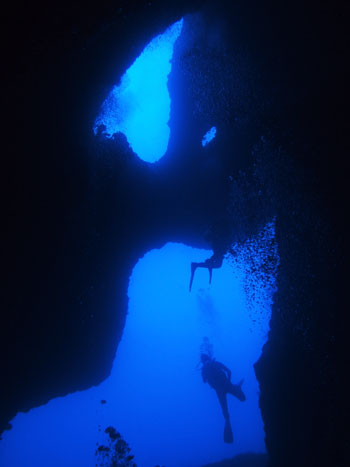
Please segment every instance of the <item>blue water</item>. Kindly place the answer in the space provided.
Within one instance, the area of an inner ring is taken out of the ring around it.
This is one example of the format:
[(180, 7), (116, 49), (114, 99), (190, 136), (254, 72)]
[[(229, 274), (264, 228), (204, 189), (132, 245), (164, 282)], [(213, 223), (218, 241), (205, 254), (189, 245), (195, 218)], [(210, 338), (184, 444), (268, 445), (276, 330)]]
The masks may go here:
[(168, 77), (171, 71), (171, 63), (174, 45), (182, 30), (183, 18), (168, 28), (164, 33), (155, 37), (145, 48), (141, 54), (127, 70), (121, 79), (119, 84), (114, 87), (103, 103), (99, 114), (94, 125), (94, 133), (98, 131), (99, 126), (105, 125), (104, 135), (109, 138), (119, 132), (125, 135), (131, 148), (142, 160), (152, 163), (157, 161), (166, 154), (170, 135), (170, 129), (168, 124), (170, 117), (170, 107), (171, 101), (167, 85)]
[(210, 130), (209, 129), (203, 137), (202, 140), (202, 146), (204, 147), (214, 139), (216, 135), (217, 130), (215, 126), (213, 126)]
[[(228, 254), (221, 269), (214, 270), (212, 285), (208, 285), (208, 270), (197, 269), (191, 294), (188, 290), (191, 261), (202, 261), (211, 255), (211, 251), (195, 249), (184, 244), (168, 243), (163, 248), (151, 250), (140, 259), (133, 269), (128, 288), (129, 308), (124, 331), (109, 378), (98, 386), (54, 400), (25, 414), (21, 413), (14, 418), (12, 430), (4, 433), (0, 446), (0, 465), (15, 467), (93, 467), (96, 463), (95, 451), (97, 442), (104, 443), (107, 438), (103, 431), (109, 424), (115, 427), (129, 444), (138, 467), (153, 467), (158, 464), (168, 467), (197, 466), (246, 452), (264, 452), (264, 429), (258, 405), (259, 389), (253, 367), (267, 338), (278, 260), (277, 250), (273, 240), (273, 224), (269, 224), (257, 237), (236, 248), (234, 256)], [(244, 379), (243, 387), (247, 400), (243, 403), (228, 395), (232, 426), (235, 442), (232, 446), (223, 442), (224, 421), (214, 391), (202, 381), (198, 366), (200, 346), (205, 335), (210, 338), (215, 358), (232, 369), (232, 382)], [(274, 266), (268, 270), (261, 267), (267, 261)], [(108, 403), (101, 404), (102, 399)]]

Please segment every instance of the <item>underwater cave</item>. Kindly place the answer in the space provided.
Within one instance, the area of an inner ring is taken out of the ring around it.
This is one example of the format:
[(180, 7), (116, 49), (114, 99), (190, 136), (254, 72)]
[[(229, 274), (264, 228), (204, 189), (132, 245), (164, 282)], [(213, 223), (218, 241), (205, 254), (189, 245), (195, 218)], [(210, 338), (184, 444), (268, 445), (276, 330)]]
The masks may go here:
[[(94, 465), (96, 441), (103, 445), (104, 434), (100, 427), (116, 426), (121, 435), (130, 444), (136, 465), (145, 466), (165, 465), (171, 467), (182, 465), (194, 466), (245, 453), (265, 453), (263, 424), (259, 408), (259, 386), (252, 366), (258, 360), (267, 337), (278, 261), (273, 224), (268, 224), (259, 236), (237, 250), (235, 256), (228, 256), (221, 268), (214, 272), (213, 282), (209, 286), (207, 270), (198, 271), (192, 291), (188, 290), (190, 261), (203, 261), (211, 252), (192, 248), (183, 244), (169, 243), (144, 255), (134, 267), (128, 288), (129, 303), (127, 319), (110, 376), (99, 386), (50, 401), (44, 406), (32, 410), (27, 414), (19, 414), (13, 421), (13, 428), (3, 440), (2, 463), (18, 467), (26, 465), (47, 466), (61, 466)], [(204, 338), (208, 338), (216, 359), (223, 362), (232, 369), (232, 382), (244, 379), (243, 388), (247, 400), (243, 403), (232, 397), (229, 403), (234, 440), (234, 445), (223, 443), (224, 420), (214, 391), (202, 382), (200, 367), (200, 349)], [(263, 277), (252, 273), (252, 269), (263, 265), (268, 261), (273, 261), (273, 266)], [(15, 449), (20, 439), (22, 450)]]
[[(110, 467), (116, 465), (127, 467), (224, 467), (343, 467), (335, 418), (334, 323), (342, 247), (333, 206), (339, 184), (331, 184), (329, 159), (337, 126), (324, 117), (334, 101), (324, 84), (331, 80), (327, 39), (310, 20), (316, 11), (303, 15), (292, 4), (209, 1), (205, 2), (144, 2), (87, 8), (84, 14), (68, 10), (77, 19), (61, 18), (37, 28), (33, 41), (22, 40), (24, 62), (8, 89), (11, 153), (17, 153), (20, 163), (10, 171), (11, 227), (5, 257), (6, 280), (4, 288), (8, 311), (0, 341), (6, 355), (1, 417), (0, 465), (11, 467)], [(232, 390), (227, 395), (229, 423), (221, 394), (205, 376), (203, 354), (213, 364), (223, 365)], [(321, 23), (332, 16), (317, 9), (317, 18)], [(13, 109), (17, 98), (24, 115)], [(230, 423), (233, 439), (226, 432)]]

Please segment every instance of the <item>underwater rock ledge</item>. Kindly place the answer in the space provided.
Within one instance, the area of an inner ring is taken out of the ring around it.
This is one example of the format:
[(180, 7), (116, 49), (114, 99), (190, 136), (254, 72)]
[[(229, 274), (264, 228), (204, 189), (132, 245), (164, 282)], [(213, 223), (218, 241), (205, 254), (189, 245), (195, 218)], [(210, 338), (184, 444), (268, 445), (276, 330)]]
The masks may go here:
[(207, 464), (201, 467), (268, 467), (268, 455), (264, 454), (250, 453), (238, 455), (231, 459), (221, 460), (223, 461)]

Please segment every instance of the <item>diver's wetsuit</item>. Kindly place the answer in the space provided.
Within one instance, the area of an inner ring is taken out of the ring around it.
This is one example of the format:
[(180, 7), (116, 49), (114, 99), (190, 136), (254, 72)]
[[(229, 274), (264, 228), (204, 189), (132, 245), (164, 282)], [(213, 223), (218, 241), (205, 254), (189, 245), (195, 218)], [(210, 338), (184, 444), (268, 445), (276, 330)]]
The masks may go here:
[(230, 380), (231, 376), (231, 371), (223, 364), (214, 360), (209, 360), (203, 365), (202, 372), (202, 377), (204, 382), (209, 384), (215, 391), (218, 397), (222, 411), (226, 420), (229, 416), (227, 405), (227, 394), (231, 394), (242, 402), (245, 401), (245, 396), (239, 384), (232, 384)]
[(212, 275), (212, 269), (216, 268), (220, 268), (222, 265), (223, 261), (226, 251), (222, 253), (213, 252), (215, 253), (209, 258), (205, 261), (200, 263), (192, 262), (191, 265), (191, 276), (189, 290), (191, 291), (195, 271), (198, 267), (207, 268), (209, 272), (209, 282), (211, 285)]
[(210, 243), (213, 251), (213, 255), (209, 258), (203, 262), (191, 262), (191, 275), (189, 289), (190, 293), (191, 290), (195, 272), (198, 267), (203, 268), (207, 268), (209, 272), (209, 282), (211, 285), (212, 275), (212, 270), (217, 268), (221, 268), (225, 256), (232, 242), (231, 235), (231, 231), (226, 221), (224, 222), (221, 221), (216, 224), (212, 226), (211, 230), (207, 232), (205, 236), (206, 240)]

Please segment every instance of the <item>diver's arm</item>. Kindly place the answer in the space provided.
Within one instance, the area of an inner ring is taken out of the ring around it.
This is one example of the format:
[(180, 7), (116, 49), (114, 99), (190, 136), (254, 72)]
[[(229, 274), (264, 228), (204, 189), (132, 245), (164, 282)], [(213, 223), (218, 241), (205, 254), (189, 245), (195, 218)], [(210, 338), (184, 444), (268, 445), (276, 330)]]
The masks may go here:
[(223, 368), (227, 375), (228, 380), (231, 381), (231, 370), (224, 365), (223, 364)]
[(225, 364), (220, 363), (221, 368), (226, 372), (228, 380), (231, 381), (231, 370), (224, 365)]

